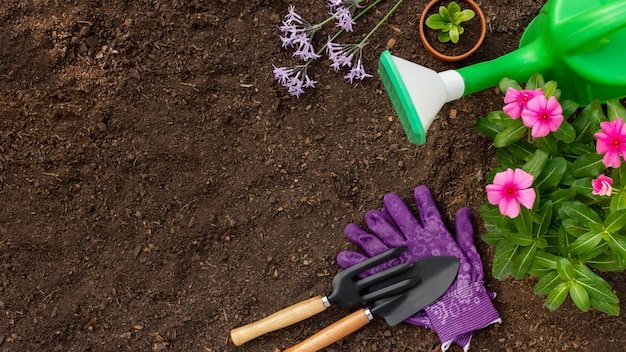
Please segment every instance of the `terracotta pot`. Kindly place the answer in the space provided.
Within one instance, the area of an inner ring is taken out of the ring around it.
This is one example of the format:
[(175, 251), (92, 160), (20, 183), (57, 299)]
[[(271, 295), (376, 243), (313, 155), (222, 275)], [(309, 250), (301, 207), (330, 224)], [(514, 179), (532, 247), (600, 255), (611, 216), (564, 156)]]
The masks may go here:
[[(482, 43), (486, 35), (486, 29), (487, 29), (485, 16), (480, 7), (472, 0), (457, 0), (458, 2), (468, 4), (475, 13), (480, 22), (481, 30), (479, 38), (475, 45), (468, 51), (460, 55), (454, 56), (449, 56), (441, 53), (432, 47), (432, 46), (427, 39), (424, 30), (426, 17), (427, 17), (430, 10), (435, 6), (444, 1), (442, 0), (431, 0), (429, 4), (425, 8), (420, 18), (419, 27), (420, 38), (423, 44), (432, 55), (443, 61), (452, 62), (458, 61), (466, 58), (477, 50)], [(429, 27), (428, 30), (432, 30)]]

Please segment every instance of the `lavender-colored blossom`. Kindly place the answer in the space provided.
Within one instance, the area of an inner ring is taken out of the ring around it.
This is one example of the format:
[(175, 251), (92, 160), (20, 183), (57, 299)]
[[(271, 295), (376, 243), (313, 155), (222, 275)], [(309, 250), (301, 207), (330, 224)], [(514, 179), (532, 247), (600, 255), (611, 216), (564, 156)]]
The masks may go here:
[(359, 59), (356, 64), (350, 71), (344, 78), (345, 79), (350, 83), (353, 83), (353, 80), (356, 79), (362, 80), (369, 77), (374, 77), (371, 75), (366, 73), (362, 64), (361, 59)]
[(335, 72), (338, 72), (341, 67), (345, 66), (352, 67), (352, 60), (354, 56), (354, 53), (347, 53), (343, 46), (339, 44), (333, 42), (329, 39), (327, 43), (327, 47), (326, 51), (332, 63), (330, 67), (334, 69)]
[(274, 77), (281, 85), (287, 88), (290, 95), (298, 97), (305, 92), (303, 88), (315, 88), (315, 86), (318, 82), (310, 79), (307, 73), (307, 65), (299, 65), (292, 68), (282, 67), (277, 67), (273, 65), (274, 69), (273, 68)]
[(363, 0), (330, 0), (327, 4), (330, 10), (330, 14), (336, 19), (336, 26), (341, 28), (348, 32), (352, 32), (355, 21), (353, 20), (353, 16), (355, 9), (363, 7), (358, 4)]
[(320, 57), (315, 51), (312, 44), (312, 40), (318, 27), (312, 25), (295, 12), (295, 7), (290, 5), (288, 13), (285, 17), (285, 19), (280, 27), (280, 31), (285, 35), (280, 36), (283, 48), (295, 47), (297, 49), (292, 55), (300, 58), (305, 61), (312, 59), (316, 59)]
[(351, 84), (356, 79), (362, 80), (368, 77), (373, 77), (373, 76), (365, 72), (362, 62), (362, 54), (363, 44), (346, 44), (342, 45), (334, 43), (329, 38), (327, 45), (327, 54), (332, 62), (331, 66), (337, 73), (341, 67), (345, 66), (352, 67), (348, 74), (343, 77)]

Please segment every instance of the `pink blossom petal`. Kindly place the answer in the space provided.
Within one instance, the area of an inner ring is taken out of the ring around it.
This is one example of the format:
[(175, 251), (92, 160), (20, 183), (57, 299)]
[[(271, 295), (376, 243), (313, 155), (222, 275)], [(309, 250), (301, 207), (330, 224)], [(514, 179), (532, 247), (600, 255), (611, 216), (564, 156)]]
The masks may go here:
[(529, 189), (519, 190), (517, 199), (520, 203), (522, 205), (528, 209), (532, 209), (536, 198), (536, 194), (534, 189), (530, 188)]
[(518, 216), (520, 211), (519, 203), (514, 200), (515, 199), (509, 198), (504, 198), (499, 204), (499, 209), (501, 213), (502, 214), (511, 218), (514, 218)]
[(501, 214), (513, 218), (518, 216), (520, 211), (520, 204), (531, 210), (536, 198), (535, 190), (531, 188), (533, 180), (533, 176), (521, 169), (510, 169), (497, 173), (494, 177), (494, 183), (486, 186), (487, 197), (490, 204), (498, 205)]
[(593, 189), (592, 193), (595, 195), (606, 196), (610, 196), (612, 192), (612, 186), (613, 180), (609, 177), (603, 174), (601, 174), (595, 179), (591, 181)]

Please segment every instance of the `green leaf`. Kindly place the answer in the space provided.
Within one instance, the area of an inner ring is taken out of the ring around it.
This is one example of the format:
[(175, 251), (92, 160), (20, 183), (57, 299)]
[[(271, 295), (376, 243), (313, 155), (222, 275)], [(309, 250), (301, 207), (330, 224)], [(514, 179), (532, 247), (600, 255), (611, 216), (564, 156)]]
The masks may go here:
[[(524, 207), (520, 207), (520, 215), (513, 219), (515, 225), (521, 236), (527, 236), (532, 239), (531, 235), (532, 231), (532, 223), (530, 210)], [(529, 245), (531, 244), (526, 244)]]
[(501, 241), (495, 252), (492, 267), (492, 273), (493, 277), (499, 280), (503, 280), (507, 278), (511, 273), (513, 260), (516, 254), (517, 246), (509, 242), (505, 241)]
[(457, 2), (453, 1), (449, 3), (447, 9), (449, 13), (450, 17), (454, 17), (454, 16), (461, 11), (460, 6)]
[(550, 134), (544, 137), (535, 138), (534, 140), (536, 145), (541, 149), (542, 149), (550, 155), (555, 156), (557, 156), (559, 153), (557, 142), (553, 134)]
[(560, 207), (562, 203), (574, 199), (576, 192), (572, 190), (568, 189), (557, 189), (557, 190), (548, 194), (547, 199), (551, 200), (553, 204), (554, 207)]
[(502, 240), (506, 238), (505, 234), (501, 232), (495, 231), (490, 231), (481, 236), (481, 238), (483, 241), (491, 246), (497, 247)]
[(541, 191), (551, 189), (559, 185), (565, 174), (567, 170), (567, 163), (564, 158), (560, 157), (555, 157), (547, 162), (542, 171), (542, 172), (536, 179), (533, 183), (536, 188)]
[(618, 232), (620, 230), (626, 225), (626, 210), (620, 210), (622, 211), (610, 212), (606, 217), (604, 223), (605, 230), (612, 233)]
[(476, 125), (476, 129), (481, 133), (493, 139), (500, 132), (505, 128), (500, 125), (494, 123), (487, 118), (482, 117), (477, 119)]
[(615, 304), (604, 302), (605, 301), (596, 300), (592, 298), (591, 301), (591, 306), (599, 311), (600, 311), (613, 316), (619, 316), (620, 314), (620, 308), (619, 304)]
[(588, 294), (584, 287), (574, 280), (571, 283), (569, 291), (570, 296), (572, 300), (576, 305), (579, 309), (585, 312), (589, 310), (590, 306), (590, 299)]
[(624, 236), (616, 234), (606, 234), (608, 243), (611, 250), (614, 254), (620, 257), (622, 261), (626, 261), (626, 239)]
[(566, 119), (573, 115), (576, 110), (577, 110), (579, 106), (577, 103), (570, 100), (566, 100), (562, 102), (561, 103), (562, 108), (563, 112), (562, 113), (565, 119)]
[(559, 258), (555, 255), (547, 252), (542, 251), (538, 251), (532, 264), (528, 271), (528, 273), (536, 277), (543, 277), (548, 273), (556, 270), (556, 259)]
[(594, 268), (604, 271), (617, 272), (621, 272), (626, 270), (626, 261), (622, 260), (622, 258), (612, 253), (606, 254), (597, 256), (592, 259), (587, 261), (586, 263)]
[(576, 193), (583, 196), (588, 199), (594, 199), (599, 198), (595, 195), (593, 195), (593, 187), (591, 183), (592, 179), (591, 177), (583, 177), (585, 178), (580, 178), (573, 182), (571, 186), (570, 186), (572, 190), (576, 191)]
[(567, 233), (577, 238), (588, 232), (589, 232), (589, 228), (586, 226), (577, 222), (570, 218), (566, 218), (561, 221), (561, 226), (565, 229)]
[(546, 299), (546, 306), (549, 310), (553, 311), (559, 308), (562, 304), (566, 298), (568, 294), (570, 286), (570, 282), (562, 282), (552, 289), (548, 295)]
[(533, 292), (538, 295), (546, 295), (559, 284), (563, 282), (558, 275), (556, 271), (551, 271), (546, 273), (543, 277), (541, 277), (535, 286)]
[[(443, 18), (445, 22), (450, 22), (452, 18), (452, 14), (450, 13), (449, 9), (444, 6), (440, 6), (439, 9), (439, 15)], [(449, 6), (450, 8), (450, 5)]]
[(467, 9), (460, 12), (460, 16), (458, 18), (456, 22), (458, 24), (468, 21), (475, 17), (475, 13), (473, 10)]
[(584, 155), (590, 153), (596, 153), (595, 146), (590, 144), (575, 143), (571, 143), (564, 146), (563, 151), (569, 154), (574, 154), (575, 156), (579, 156)]
[(502, 78), (499, 83), (499, 87), (500, 91), (504, 94), (506, 94), (508, 90), (508, 88), (513, 88), (518, 90), (522, 90), (522, 88), (518, 82), (512, 79), (508, 78)]
[(582, 253), (578, 255), (577, 260), (581, 262), (586, 264), (593, 260), (597, 257), (604, 254), (608, 251), (609, 251), (609, 247), (607, 242), (601, 242), (601, 243), (597, 245), (591, 250), (587, 252)]
[(436, 30), (441, 29), (445, 26), (446, 22), (443, 17), (439, 14), (433, 14), (426, 19), (425, 23), (429, 28), (434, 29)]
[(596, 153), (590, 153), (581, 156), (573, 162), (571, 170), (573, 176), (578, 177), (596, 177), (606, 169), (606, 166), (602, 162), (602, 156)]
[(541, 88), (545, 83), (543, 76), (539, 73), (534, 73), (529, 79), (526, 83), (526, 89), (529, 90), (533, 90), (539, 88)]
[(626, 209), (626, 192), (620, 191), (619, 193), (614, 195), (611, 197), (610, 206), (610, 211), (615, 212), (613, 211), (618, 211)]
[(553, 211), (553, 207), (552, 203), (549, 199), (541, 205), (537, 213), (540, 218), (540, 222), (536, 223), (538, 224), (535, 229), (534, 234), (537, 237), (541, 237), (545, 235), (548, 231), (549, 226), (552, 219)]
[(513, 263), (512, 268), (512, 276), (518, 279), (522, 279), (526, 275), (528, 270), (531, 266), (535, 257), (537, 250), (535, 243), (533, 242), (532, 246), (523, 247), (519, 252)]
[(512, 243), (519, 246), (525, 247), (533, 245), (535, 243), (535, 239), (532, 236), (530, 232), (526, 233), (509, 233), (506, 235), (506, 239)]
[(514, 143), (520, 139), (527, 131), (527, 127), (520, 123), (517, 127), (510, 127), (506, 128), (497, 135), (494, 140), (494, 147), (499, 148), (505, 147)]
[(568, 122), (564, 120), (558, 130), (553, 134), (556, 139), (562, 141), (566, 143), (571, 143), (575, 140), (576, 136), (576, 132), (572, 126)]
[(589, 232), (584, 234), (575, 240), (571, 245), (569, 249), (571, 253), (580, 254), (585, 253), (594, 249), (602, 240), (602, 233)]
[(574, 268), (570, 261), (566, 258), (562, 258), (557, 259), (556, 264), (556, 266), (557, 272), (559, 276), (563, 281), (567, 281), (571, 280), (575, 278), (575, 273)]
[(591, 224), (602, 224), (602, 221), (598, 215), (590, 208), (584, 204), (580, 202), (576, 201), (568, 201), (570, 202), (565, 202), (559, 210), (559, 215), (563, 218), (571, 218), (580, 224), (583, 224), (588, 226)]
[(528, 162), (521, 168), (525, 171), (531, 175), (532, 175), (535, 180), (541, 173), (544, 167), (548, 161), (548, 154), (544, 151), (539, 149), (538, 148)]
[(451, 41), (456, 44), (459, 40), (460, 31), (458, 26), (455, 25), (450, 29), (448, 33)]
[(612, 100), (608, 100), (606, 103), (607, 109), (607, 113), (609, 121), (613, 121), (618, 117), (626, 118), (626, 110), (621, 104), (618, 100), (614, 99)]
[(450, 37), (448, 33), (449, 32), (447, 32), (442, 31), (438, 33), (438, 40), (443, 43), (446, 43), (450, 41)]
[(554, 95), (557, 90), (557, 82), (552, 80), (547, 82), (541, 87), (541, 88), (546, 98), (549, 98)]
[(599, 128), (600, 122), (606, 120), (602, 112), (601, 106), (598, 100), (595, 100), (581, 111), (571, 123), (575, 129), (577, 134), (576, 142), (583, 143), (590, 143), (596, 139), (593, 135)]

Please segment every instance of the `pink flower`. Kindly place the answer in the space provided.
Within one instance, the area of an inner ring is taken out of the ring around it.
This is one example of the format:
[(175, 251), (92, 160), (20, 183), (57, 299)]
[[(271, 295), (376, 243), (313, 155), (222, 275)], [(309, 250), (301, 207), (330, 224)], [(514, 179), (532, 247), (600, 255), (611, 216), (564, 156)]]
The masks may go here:
[(500, 210), (501, 214), (514, 218), (518, 216), (520, 211), (520, 204), (528, 209), (532, 209), (536, 196), (535, 190), (531, 188), (533, 180), (533, 176), (520, 169), (513, 170), (509, 168), (505, 172), (496, 173), (493, 184), (486, 185), (486, 189), (489, 203), (494, 205), (498, 205)]
[(536, 96), (544, 94), (541, 89), (529, 90), (519, 90), (512, 88), (508, 88), (504, 98), (504, 103), (506, 104), (503, 109), (505, 113), (513, 119), (518, 119), (521, 115), (522, 111), (526, 108), (527, 102)]
[(605, 166), (615, 168), (619, 167), (621, 163), (620, 154), (624, 157), (626, 154), (626, 127), (622, 119), (618, 117), (613, 122), (602, 122), (600, 125), (602, 132), (595, 133), (595, 136), (598, 140), (596, 146), (596, 150), (600, 155), (605, 154), (602, 161)]
[(524, 125), (532, 129), (531, 134), (533, 138), (543, 137), (547, 136), (550, 132), (554, 132), (558, 130), (564, 119), (562, 112), (562, 107), (555, 97), (553, 96), (548, 99), (543, 95), (538, 95), (528, 101), (526, 105), (526, 109), (522, 111), (521, 115)]
[(610, 196), (612, 192), (612, 186), (613, 180), (609, 177), (603, 174), (601, 174), (595, 179), (591, 181), (593, 189), (592, 193), (595, 195), (606, 196)]

